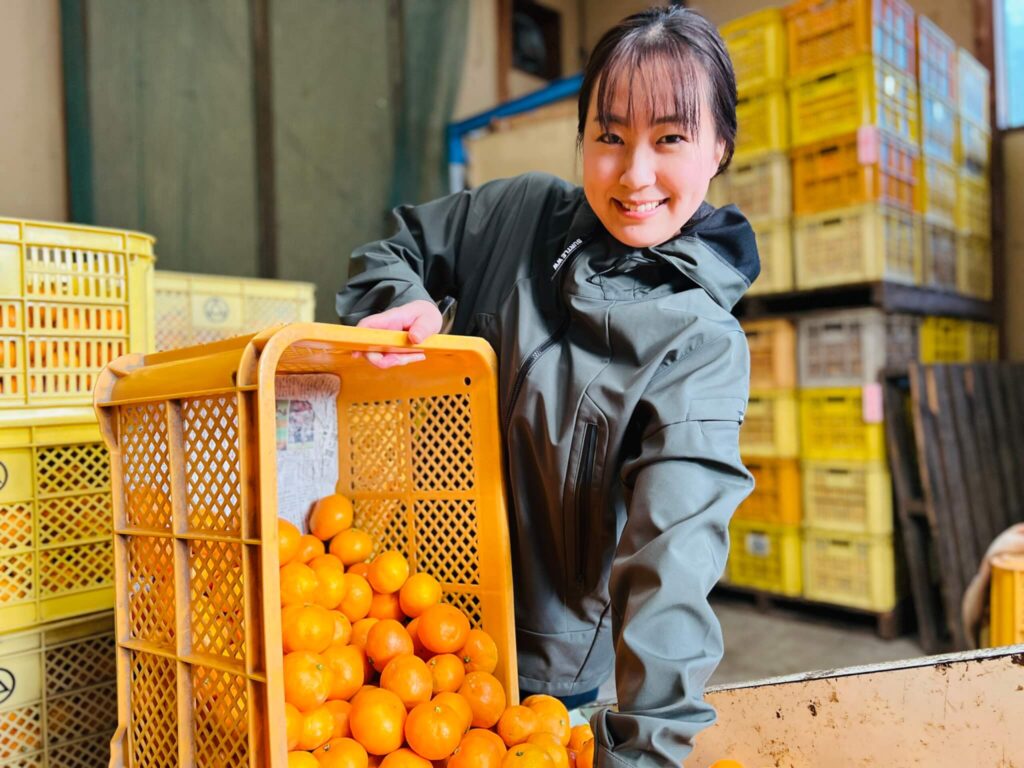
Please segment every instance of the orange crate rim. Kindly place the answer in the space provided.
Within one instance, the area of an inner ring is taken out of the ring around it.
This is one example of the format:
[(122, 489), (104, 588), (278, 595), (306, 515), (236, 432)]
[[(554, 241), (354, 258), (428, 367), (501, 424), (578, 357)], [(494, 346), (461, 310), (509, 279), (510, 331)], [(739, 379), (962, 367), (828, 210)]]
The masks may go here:
[[(337, 397), (340, 444), (342, 408), (346, 388), (367, 402), (399, 399), (379, 388), (390, 374), (353, 359), (351, 353), (409, 348), (407, 334), (301, 322), (198, 347), (120, 358), (104, 368), (94, 397), (102, 432), (111, 452), (115, 529), (119, 726), (111, 744), (111, 766), (146, 765), (154, 760), (196, 765), (219, 757), (254, 765), (285, 766), (285, 730), (270, 725), (284, 722), (284, 679), (278, 659), (282, 656), (277, 546), (276, 375), (326, 373), (340, 376), (343, 390)], [(496, 672), (513, 701), (518, 701), (509, 538), (501, 473), (480, 468), (501, 467), (495, 353), (482, 339), (438, 335), (415, 348), (427, 353), (414, 377), (424, 385), (404, 399), (426, 398), (425, 391), (444, 394), (456, 379), (471, 404), (477, 504), (476, 581), (464, 588), (479, 601), (481, 625), (496, 639), (501, 657)], [(201, 483), (219, 467), (198, 469), (185, 441), (213, 423), (237, 432), (237, 443), (204, 436), (211, 451), (237, 451), (237, 471), (231, 499), (239, 530), (211, 531), (186, 482)], [(143, 447), (147, 505), (158, 513), (127, 523), (126, 484), (125, 442), (144, 438), (139, 422), (125, 425), (119, 417), (121, 408), (158, 409), (152, 427), (161, 445)], [(242, 563), (232, 583), (222, 586), (217, 572), (196, 570), (195, 551), (238, 554)], [(220, 410), (200, 426), (184, 424), (188, 407), (194, 418), (204, 400), (234, 401), (236, 421)], [(232, 634), (223, 632), (222, 606), (197, 614), (195, 605), (201, 598), (209, 602), (238, 600)], [(209, 722), (227, 720), (232, 734), (210, 733)], [(203, 624), (218, 643), (211, 647), (197, 644)], [(152, 693), (137, 713), (132, 697), (135, 690)], [(141, 549), (150, 571), (131, 567)], [(162, 480), (168, 490), (162, 501), (152, 485)], [(438, 491), (439, 498), (460, 500), (458, 492)], [(344, 375), (354, 369), (362, 374), (348, 385)], [(339, 467), (338, 489), (345, 493), (343, 469)], [(345, 463), (344, 445), (339, 445), (339, 464)]]

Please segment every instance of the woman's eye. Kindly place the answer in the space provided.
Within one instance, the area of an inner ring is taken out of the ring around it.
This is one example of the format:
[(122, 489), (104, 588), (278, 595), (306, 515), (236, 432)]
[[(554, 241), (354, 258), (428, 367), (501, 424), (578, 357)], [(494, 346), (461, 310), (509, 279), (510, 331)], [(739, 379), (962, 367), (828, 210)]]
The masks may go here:
[(622, 142), (621, 138), (614, 134), (610, 133), (603, 133), (597, 137), (597, 141), (602, 143), (611, 144), (621, 144)]
[(678, 134), (670, 134), (660, 138), (658, 143), (671, 144), (675, 144), (688, 141), (685, 136)]

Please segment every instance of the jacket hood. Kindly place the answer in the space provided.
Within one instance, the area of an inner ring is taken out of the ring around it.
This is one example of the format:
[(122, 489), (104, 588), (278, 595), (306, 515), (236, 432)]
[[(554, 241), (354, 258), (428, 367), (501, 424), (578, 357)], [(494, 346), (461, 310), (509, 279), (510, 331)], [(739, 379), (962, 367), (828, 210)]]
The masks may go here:
[(760, 274), (760, 262), (754, 233), (748, 221), (733, 204), (716, 209), (706, 202), (702, 204), (676, 237), (659, 245), (641, 249), (626, 247), (609, 234), (584, 198), (574, 217), (566, 242), (567, 247), (578, 239), (582, 240), (595, 235), (595, 231), (614, 242), (613, 249), (620, 253), (617, 263), (650, 260), (659, 260), (677, 270), (702, 288), (723, 308), (731, 310)]

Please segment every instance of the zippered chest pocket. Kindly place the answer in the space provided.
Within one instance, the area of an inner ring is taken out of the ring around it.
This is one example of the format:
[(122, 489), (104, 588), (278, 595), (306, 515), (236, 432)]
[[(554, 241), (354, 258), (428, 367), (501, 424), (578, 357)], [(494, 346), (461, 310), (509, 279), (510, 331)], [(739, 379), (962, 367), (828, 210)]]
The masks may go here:
[(607, 535), (614, 535), (614, 522), (608, 520), (609, 514), (602, 500), (601, 489), (604, 475), (605, 433), (603, 426), (595, 421), (586, 421), (578, 428), (575, 449), (572, 453), (575, 465), (570, 467), (569, 479), (571, 483), (564, 508), (564, 537), (567, 586), (571, 591), (585, 594), (592, 590), (600, 579)]

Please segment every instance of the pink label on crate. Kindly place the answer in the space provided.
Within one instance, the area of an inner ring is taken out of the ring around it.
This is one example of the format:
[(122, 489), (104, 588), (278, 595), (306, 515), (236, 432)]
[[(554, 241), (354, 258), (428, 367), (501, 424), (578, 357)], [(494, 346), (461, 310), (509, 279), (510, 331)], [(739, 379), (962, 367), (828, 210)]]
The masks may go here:
[(862, 391), (862, 414), (864, 423), (875, 424), (882, 423), (883, 419), (883, 391), (880, 383), (870, 383), (863, 386)]
[(863, 125), (858, 128), (857, 135), (857, 142), (858, 160), (861, 165), (868, 165), (878, 163), (880, 151), (879, 144), (879, 132), (877, 127), (869, 125)]

